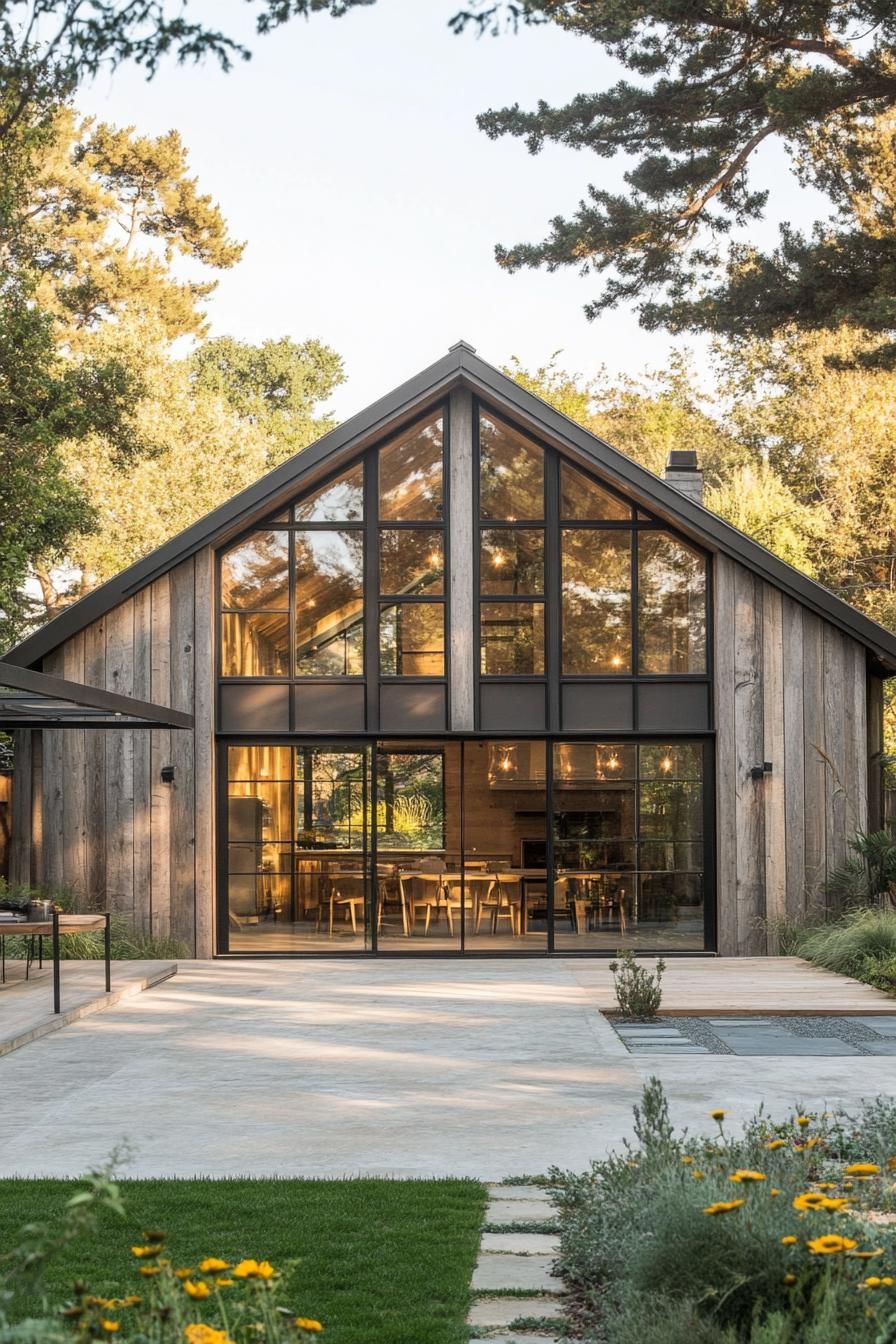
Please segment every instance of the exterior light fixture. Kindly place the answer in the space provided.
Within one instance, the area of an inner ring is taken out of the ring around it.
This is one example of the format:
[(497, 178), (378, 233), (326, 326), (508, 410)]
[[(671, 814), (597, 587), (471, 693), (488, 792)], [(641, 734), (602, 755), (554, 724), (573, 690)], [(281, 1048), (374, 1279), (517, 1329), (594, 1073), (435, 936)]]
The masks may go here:
[(757, 780), (764, 778), (767, 775), (772, 773), (773, 769), (773, 762), (766, 761), (760, 766), (755, 766), (751, 768), (750, 775), (752, 779)]
[(173, 783), (175, 778), (175, 767), (172, 765), (165, 765), (161, 767), (160, 774), (161, 782), (169, 784)]

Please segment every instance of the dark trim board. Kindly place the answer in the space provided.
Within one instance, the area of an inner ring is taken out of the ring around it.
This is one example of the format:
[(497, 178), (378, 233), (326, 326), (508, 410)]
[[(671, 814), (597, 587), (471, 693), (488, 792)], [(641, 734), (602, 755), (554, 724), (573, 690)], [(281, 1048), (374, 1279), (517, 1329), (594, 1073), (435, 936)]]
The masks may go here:
[(896, 674), (896, 636), (649, 471), (580, 426), (477, 356), (472, 346), (459, 341), (445, 356), (346, 422), (65, 611), (6, 655), (6, 662), (30, 667), (72, 636), (161, 575), (206, 546), (220, 543), (279, 506), (286, 498), (360, 452), (385, 433), (393, 434), (456, 388), (463, 387), (482, 397), (520, 426), (599, 472), (692, 539), (727, 555), (861, 643), (871, 653), (877, 675)]
[[(39, 672), (10, 663), (0, 664), (0, 729), (53, 728), (101, 729), (105, 728), (152, 729), (160, 728), (193, 729), (195, 720), (191, 714), (114, 692)], [(3, 688), (11, 688), (13, 694), (6, 694)]]

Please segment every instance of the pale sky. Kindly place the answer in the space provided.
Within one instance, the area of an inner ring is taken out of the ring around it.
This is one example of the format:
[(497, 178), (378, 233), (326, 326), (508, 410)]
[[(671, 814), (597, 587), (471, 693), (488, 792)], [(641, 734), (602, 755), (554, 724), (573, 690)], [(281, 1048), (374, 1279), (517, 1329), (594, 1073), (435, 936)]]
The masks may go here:
[[(618, 311), (589, 324), (581, 307), (596, 291), (595, 279), (571, 272), (504, 274), (493, 261), (493, 244), (540, 240), (552, 215), (571, 212), (589, 182), (618, 185), (623, 166), (554, 146), (533, 159), (518, 140), (489, 141), (475, 126), (475, 113), (509, 103), (559, 102), (618, 80), (621, 71), (590, 42), (548, 27), (496, 38), (454, 37), (445, 24), (460, 0), (384, 0), (339, 20), (294, 21), (268, 38), (254, 38), (244, 0), (209, 0), (202, 7), (210, 23), (247, 38), (255, 57), (225, 76), (211, 62), (197, 68), (167, 65), (151, 84), (134, 68), (123, 68), (82, 92), (78, 105), (87, 112), (147, 134), (179, 129), (201, 187), (219, 203), (234, 235), (248, 243), (242, 263), (223, 277), (208, 306), (213, 333), (253, 341), (282, 336), (323, 339), (344, 356), (349, 379), (332, 401), (341, 418), (360, 409), (464, 338), (497, 365), (516, 355), (532, 368), (560, 350), (562, 367), (588, 374), (604, 364), (616, 373), (663, 365), (670, 338), (640, 331), (633, 313)], [(776, 184), (776, 218), (809, 219), (811, 202), (787, 177), (782, 153), (771, 150), (761, 165), (763, 184)], [(700, 358), (702, 341), (684, 340)]]

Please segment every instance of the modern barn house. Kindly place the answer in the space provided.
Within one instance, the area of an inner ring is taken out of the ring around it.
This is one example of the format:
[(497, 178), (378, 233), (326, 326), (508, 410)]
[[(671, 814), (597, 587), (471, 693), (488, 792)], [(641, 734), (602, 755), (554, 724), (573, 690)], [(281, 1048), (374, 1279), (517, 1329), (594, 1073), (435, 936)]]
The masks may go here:
[(702, 507), (695, 459), (683, 444), (663, 481), (530, 395), (464, 344), (57, 617), (8, 656), (15, 663), (194, 714), (193, 731), (24, 730), (17, 741), (13, 879), (60, 884), (186, 942), (199, 954), (609, 954), (626, 945), (647, 951), (753, 954), (767, 950), (766, 921), (798, 913), (815, 897), (853, 832), (880, 822), (883, 679), (896, 671), (896, 638)]

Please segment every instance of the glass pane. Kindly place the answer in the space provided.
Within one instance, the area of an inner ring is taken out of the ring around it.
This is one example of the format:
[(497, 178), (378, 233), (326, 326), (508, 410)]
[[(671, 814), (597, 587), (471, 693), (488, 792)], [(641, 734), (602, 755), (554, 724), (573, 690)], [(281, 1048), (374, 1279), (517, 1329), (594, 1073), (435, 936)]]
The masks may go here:
[(500, 951), (544, 951), (547, 938), (547, 883), (546, 770), (545, 744), (541, 741), (507, 740), (464, 744), (465, 947), (481, 953)]
[(560, 464), (561, 518), (588, 521), (629, 520), (632, 515), (631, 507), (599, 486), (591, 478), (564, 462)]
[(416, 529), (383, 529), (380, 533), (380, 591), (384, 594), (409, 595), (440, 594), (444, 591), (443, 537), (440, 531)]
[(642, 837), (649, 839), (660, 839), (674, 842), (700, 840), (703, 834), (702, 785), (698, 782), (663, 782), (643, 782), (640, 791), (640, 829)]
[(303, 499), (294, 506), (295, 522), (351, 522), (363, 519), (363, 464), (359, 463)]
[(296, 591), (296, 657), (298, 674), (327, 676), (362, 675), (363, 668), (363, 531), (307, 531), (295, 533)]
[(305, 946), (319, 950), (362, 950), (368, 945), (371, 925), (370, 836), (371, 807), (368, 753), (307, 747), (297, 748), (295, 871), (295, 933)]
[(289, 675), (289, 620), (286, 614), (267, 613), (225, 614), (222, 618), (221, 673), (223, 677), (276, 677)]
[(639, 599), (639, 645), (640, 671), (647, 673), (701, 673), (706, 671), (706, 569), (704, 557), (665, 532), (640, 532), (638, 541)]
[(544, 674), (544, 609), (542, 603), (513, 602), (485, 602), (480, 606), (480, 669), (483, 676), (540, 675)]
[(480, 589), (484, 594), (541, 594), (544, 589), (544, 534), (542, 529), (487, 529), (482, 531), (480, 561)]
[(702, 767), (703, 753), (700, 744), (679, 742), (670, 744), (651, 744), (640, 747), (640, 777), (645, 780), (658, 780), (681, 779), (698, 780), (702, 778)]
[(400, 603), (382, 608), (380, 616), (380, 671), (382, 676), (444, 676), (444, 609), (442, 603)]
[(260, 745), (228, 746), (228, 776), (231, 781), (250, 781), (258, 779), (289, 780), (294, 776), (294, 760), (292, 748), (287, 747)]
[(460, 828), (460, 743), (450, 743), (402, 742), (379, 747), (377, 754), (377, 851), (378, 947), (391, 951), (456, 951), (460, 949), (462, 906), (459, 882)]
[(624, 674), (631, 672), (631, 535), (626, 531), (619, 532), (590, 529), (564, 529), (562, 533), (562, 573), (563, 673), (576, 675)]
[(288, 610), (288, 533), (284, 531), (261, 531), (253, 534), (221, 556), (221, 600), (223, 608), (279, 610)]
[(512, 521), (519, 519), (538, 520), (544, 518), (544, 452), (529, 440), (500, 421), (480, 415), (480, 513), (482, 518)]
[(379, 512), (381, 520), (422, 521), (443, 518), (442, 458), (443, 454), (443, 418), (439, 415), (412, 428), (379, 450)]

